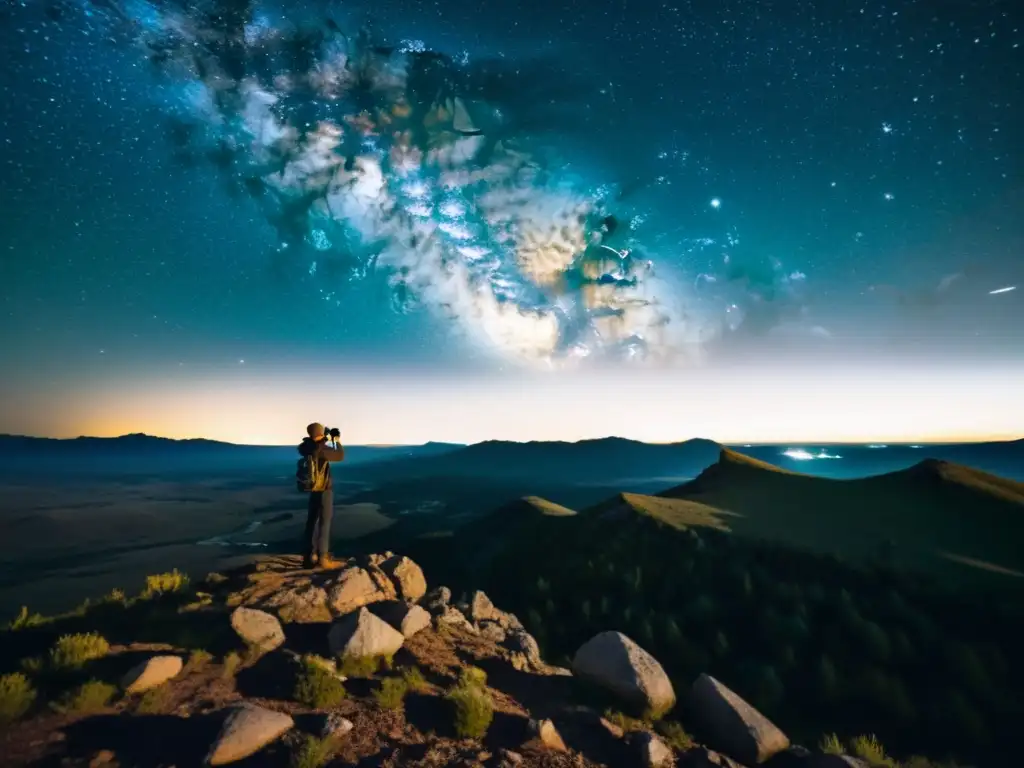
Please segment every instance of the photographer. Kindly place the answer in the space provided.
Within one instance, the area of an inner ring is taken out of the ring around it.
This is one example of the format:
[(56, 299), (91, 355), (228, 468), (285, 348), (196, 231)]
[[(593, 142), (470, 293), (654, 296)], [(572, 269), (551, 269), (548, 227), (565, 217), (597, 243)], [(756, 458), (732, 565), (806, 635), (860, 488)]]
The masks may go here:
[[(333, 485), (330, 463), (344, 459), (344, 450), (338, 443), (340, 434), (338, 429), (326, 430), (321, 423), (313, 423), (307, 426), (307, 436), (297, 448), (301, 458), (298, 463), (297, 482), (299, 490), (309, 493), (308, 513), (303, 542), (303, 568), (312, 568), (316, 563), (316, 557), (321, 568), (337, 568), (341, 565), (330, 557), (330, 530), (333, 511)], [(333, 447), (329, 447), (327, 441), (328, 433), (332, 439)]]

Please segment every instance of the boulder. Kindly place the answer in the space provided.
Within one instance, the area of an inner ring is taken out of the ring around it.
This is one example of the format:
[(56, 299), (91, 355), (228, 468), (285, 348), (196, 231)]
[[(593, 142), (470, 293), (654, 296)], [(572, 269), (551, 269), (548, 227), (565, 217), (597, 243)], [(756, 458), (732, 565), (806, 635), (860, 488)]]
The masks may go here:
[(381, 563), (380, 567), (391, 579), (396, 587), (400, 598), (410, 602), (415, 602), (423, 598), (427, 591), (427, 585), (422, 569), (414, 562), (406, 557), (393, 556)]
[(442, 614), (449, 605), (452, 597), (451, 590), (445, 586), (441, 586), (429, 592), (420, 603), (434, 616)]
[(497, 644), (503, 643), (506, 638), (506, 631), (495, 621), (481, 621), (478, 626), (480, 636)]
[(131, 694), (139, 693), (161, 685), (179, 674), (183, 667), (183, 661), (179, 656), (167, 655), (159, 655), (142, 662), (134, 667), (126, 673), (122, 680), (122, 686), (126, 693)]
[(389, 580), (384, 577), (384, 586), (378, 574), (384, 575), (374, 568), (375, 573), (360, 567), (352, 567), (341, 572), (327, 592), (327, 605), (332, 614), (340, 616), (350, 613), (369, 604), (384, 600), (395, 599), (397, 595)]
[(639, 764), (651, 768), (667, 768), (675, 763), (672, 750), (657, 736), (647, 731), (639, 731), (631, 741), (639, 755)]
[(272, 615), (260, 610), (243, 607), (238, 607), (232, 613), (230, 619), (231, 625), (236, 633), (247, 645), (255, 647), (264, 653), (272, 651), (281, 646), (285, 640), (283, 629), (278, 619)]
[(538, 720), (534, 719), (529, 719), (527, 726), (527, 731), (529, 739), (539, 741), (543, 746), (554, 750), (563, 752), (568, 751), (564, 742), (553, 722), (549, 719)]
[(325, 623), (331, 621), (332, 616), (327, 604), (329, 599), (326, 590), (310, 583), (306, 583), (283, 589), (270, 595), (261, 607), (272, 608), (282, 621), (290, 623)]
[(397, 601), (388, 601), (374, 604), (370, 609), (373, 613), (401, 632), (404, 637), (408, 638), (431, 625), (431, 616), (426, 610), (418, 605)]
[(523, 654), (531, 665), (537, 665), (542, 663), (539, 646), (534, 637), (524, 630), (520, 629), (512, 629), (506, 633), (506, 637), (503, 645), (514, 653), (519, 653)]
[(323, 722), (319, 730), (321, 739), (331, 739), (340, 738), (352, 730), (354, 726), (352, 722), (336, 713), (329, 713), (323, 717)]
[(286, 714), (250, 704), (243, 704), (230, 712), (206, 758), (206, 764), (210, 766), (226, 765), (248, 757), (288, 732), (294, 725), (292, 718)]
[(473, 595), (469, 604), (467, 614), (467, 618), (473, 622), (478, 623), (484, 621), (496, 621), (502, 612), (497, 609), (487, 595), (482, 591), (477, 590)]
[(785, 734), (747, 702), (713, 677), (703, 674), (695, 681), (689, 693), (688, 706), (693, 716), (705, 734), (708, 746), (747, 765), (756, 765), (764, 762), (774, 755), (787, 749), (791, 743)]
[(463, 613), (449, 604), (443, 611), (435, 616), (435, 624), (439, 627), (443, 625), (458, 628), (471, 633), (477, 633), (477, 629), (469, 622)]
[(578, 649), (572, 663), (573, 674), (591, 682), (617, 695), (636, 709), (661, 713), (668, 711), (675, 704), (675, 694), (669, 678), (657, 660), (624, 634), (613, 631), (606, 631), (596, 635)]
[(348, 614), (333, 624), (328, 635), (328, 641), (332, 654), (344, 657), (370, 657), (391, 656), (400, 649), (404, 641), (403, 635), (384, 620), (376, 616), (363, 606), (357, 612)]

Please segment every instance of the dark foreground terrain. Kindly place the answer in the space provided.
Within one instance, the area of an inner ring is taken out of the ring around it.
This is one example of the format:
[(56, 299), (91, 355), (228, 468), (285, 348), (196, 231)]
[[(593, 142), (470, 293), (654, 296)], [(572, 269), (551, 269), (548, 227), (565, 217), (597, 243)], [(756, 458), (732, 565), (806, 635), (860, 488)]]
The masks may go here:
[[(309, 768), (324, 766), (577, 766), (777, 766), (781, 768), (923, 768), (952, 765), (914, 756), (897, 762), (873, 735), (820, 733), (805, 748), (791, 743), (785, 719), (772, 722), (733, 692), (729, 678), (670, 676), (642, 642), (610, 629), (620, 624), (612, 617), (577, 649), (567, 667), (553, 666), (533, 637), (546, 629), (496, 607), (482, 591), (453, 602), (446, 587), (429, 590), (423, 572), (412, 560), (387, 553), (351, 560), (339, 571), (304, 572), (295, 558), (269, 558), (223, 575), (211, 575), (193, 589), (179, 573), (152, 576), (138, 597), (115, 592), (68, 615), (46, 619), (26, 614), (0, 635), (0, 748), (5, 765), (110, 767), (225, 765)], [(609, 592), (611, 616), (630, 607)], [(918, 753), (940, 753), (936, 743), (921, 742)], [(808, 692), (786, 691), (791, 700)], [(1010, 765), (991, 760), (977, 765)]]

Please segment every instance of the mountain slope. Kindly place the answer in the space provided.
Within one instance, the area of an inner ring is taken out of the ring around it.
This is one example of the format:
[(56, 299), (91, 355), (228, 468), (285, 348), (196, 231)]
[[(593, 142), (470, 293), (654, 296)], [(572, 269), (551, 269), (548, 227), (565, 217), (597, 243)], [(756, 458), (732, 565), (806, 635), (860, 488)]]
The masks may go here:
[(1024, 485), (962, 465), (928, 459), (906, 469), (877, 476), (848, 480), (834, 480), (795, 473), (723, 448), (718, 462), (689, 482), (660, 493), (660, 497), (697, 503), (719, 513), (731, 513), (729, 527), (737, 534), (758, 537), (861, 558), (893, 557), (902, 564), (941, 570), (942, 561), (975, 562), (1024, 575)]

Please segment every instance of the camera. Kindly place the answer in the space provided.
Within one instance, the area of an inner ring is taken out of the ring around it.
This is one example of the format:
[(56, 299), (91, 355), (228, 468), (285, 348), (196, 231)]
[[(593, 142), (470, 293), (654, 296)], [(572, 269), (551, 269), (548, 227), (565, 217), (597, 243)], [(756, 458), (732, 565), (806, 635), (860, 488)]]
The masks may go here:
[(325, 427), (325, 436), (332, 441), (337, 441), (340, 437), (340, 432), (338, 428), (331, 428)]

